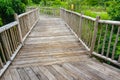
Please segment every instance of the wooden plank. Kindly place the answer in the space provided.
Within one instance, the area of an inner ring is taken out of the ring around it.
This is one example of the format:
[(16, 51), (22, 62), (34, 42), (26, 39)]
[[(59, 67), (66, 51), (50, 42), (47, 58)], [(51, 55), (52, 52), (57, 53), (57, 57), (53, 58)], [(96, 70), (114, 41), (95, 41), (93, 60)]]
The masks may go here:
[(64, 67), (68, 70), (75, 75), (79, 76), (79, 79), (82, 80), (91, 80), (91, 78), (86, 74), (82, 71), (77, 68), (77, 67), (72, 65), (68, 63), (64, 63), (63, 66)]
[(51, 72), (46, 68), (42, 66), (39, 67), (39, 68), (45, 76), (48, 76), (46, 77), (50, 80), (57, 80), (53, 74), (51, 74)]
[(25, 72), (24, 68), (17, 68), (17, 70), (20, 76), (21, 80), (31, 80), (27, 73)]
[(73, 80), (76, 79), (76, 78), (70, 75), (68, 75), (70, 74), (66, 72), (66, 70), (61, 67), (57, 65), (52, 65), (53, 68), (57, 71), (63, 76), (67, 79), (69, 80)]
[(37, 76), (30, 67), (25, 67), (24, 69), (27, 74), (30, 78), (32, 80), (39, 80)]
[[(115, 71), (116, 70), (111, 69), (106, 66), (105, 66), (98, 62), (91, 61), (89, 64), (87, 64), (89, 67), (95, 69), (95, 70), (100, 72), (101, 74), (102, 72), (102, 76), (105, 77), (107, 78), (105, 79), (108, 79), (111, 80), (109, 79), (114, 80), (119, 80), (120, 79), (118, 75), (120, 74), (120, 73)], [(105, 75), (107, 76), (104, 76)]]
[(12, 80), (11, 74), (10, 73), (8, 69), (4, 75), (4, 80)]
[(57, 79), (58, 80), (68, 80), (66, 79), (58, 72), (51, 66), (46, 66), (46, 67)]
[(21, 79), (19, 75), (19, 74), (16, 69), (10, 69), (10, 73), (12, 78), (12, 80), (21, 80)]
[(44, 75), (39, 68), (34, 66), (35, 67), (31, 67), (34, 72), (38, 78), (40, 80), (48, 80), (47, 76)]

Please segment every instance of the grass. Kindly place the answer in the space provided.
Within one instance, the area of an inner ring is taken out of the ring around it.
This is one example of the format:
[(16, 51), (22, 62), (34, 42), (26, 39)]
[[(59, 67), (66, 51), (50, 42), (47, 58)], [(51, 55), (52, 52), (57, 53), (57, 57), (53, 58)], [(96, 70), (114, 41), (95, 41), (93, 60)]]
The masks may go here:
[(99, 12), (94, 11), (86, 10), (81, 12), (84, 13), (82, 14), (95, 18), (98, 16), (100, 16), (101, 19), (109, 20), (110, 18), (108, 14), (106, 14), (108, 13), (103, 11)]

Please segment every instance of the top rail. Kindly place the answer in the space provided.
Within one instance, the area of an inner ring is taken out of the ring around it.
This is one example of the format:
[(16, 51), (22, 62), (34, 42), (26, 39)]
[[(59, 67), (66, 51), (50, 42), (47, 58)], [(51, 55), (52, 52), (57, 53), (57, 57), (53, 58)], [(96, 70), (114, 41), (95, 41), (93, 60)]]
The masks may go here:
[(18, 25), (18, 23), (19, 22), (15, 21), (13, 22), (12, 22), (4, 26), (0, 27), (0, 33), (1, 33), (13, 27), (14, 26)]
[(39, 9), (37, 8), (35, 9), (33, 9), (25, 13), (23, 13), (17, 16), (19, 17), (19, 18), (29, 14)]
[(95, 18), (90, 17), (82, 14), (61, 8), (60, 15), (63, 20), (64, 18), (64, 20), (71, 28), (72, 29), (83, 44), (90, 52), (90, 54), (97, 56), (106, 60), (106, 61), (110, 61), (110, 62), (119, 66), (120, 68), (120, 48), (119, 50), (120, 44), (119, 46), (120, 42), (120, 21), (104, 20), (100, 20), (100, 18), (99, 17)]

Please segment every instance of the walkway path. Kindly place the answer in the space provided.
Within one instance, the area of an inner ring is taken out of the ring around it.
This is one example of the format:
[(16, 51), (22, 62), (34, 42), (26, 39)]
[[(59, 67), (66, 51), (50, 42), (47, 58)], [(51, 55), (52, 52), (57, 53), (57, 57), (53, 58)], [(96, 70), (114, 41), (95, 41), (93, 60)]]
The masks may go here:
[(65, 24), (60, 18), (56, 18), (41, 16), (39, 21), (30, 34), (26, 40), (24, 45), (11, 65), (0, 80), (120, 80), (120, 70), (117, 69), (109, 66), (105, 64), (103, 64), (98, 61), (94, 59), (89, 58), (88, 54), (87, 56), (88, 51), (85, 48), (79, 41)]

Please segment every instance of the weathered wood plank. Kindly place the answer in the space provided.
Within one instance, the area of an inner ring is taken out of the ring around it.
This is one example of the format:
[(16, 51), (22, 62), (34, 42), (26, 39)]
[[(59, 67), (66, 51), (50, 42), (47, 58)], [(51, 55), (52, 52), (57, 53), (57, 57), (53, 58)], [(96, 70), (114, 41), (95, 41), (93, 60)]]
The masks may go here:
[(21, 80), (21, 79), (18, 72), (17, 73), (17, 69), (10, 69), (10, 73), (12, 77), (12, 80)]
[(48, 80), (47, 76), (44, 75), (38, 67), (31, 67), (38, 78), (40, 80)]
[(58, 72), (51, 66), (46, 66), (49, 71), (58, 79), (56, 80), (68, 80), (66, 79)]
[(25, 72), (24, 68), (17, 68), (17, 70), (20, 76), (21, 80), (30, 80), (30, 78), (26, 72)]
[(70, 80), (74, 80), (76, 78), (74, 77), (70, 75), (68, 75), (70, 74), (66, 72), (66, 70), (61, 67), (57, 65), (52, 65), (53, 68), (57, 71), (63, 76), (67, 79)]
[(45, 76), (46, 75), (49, 80), (57, 80), (53, 74), (51, 74), (51, 72), (46, 68), (42, 66), (38, 68), (42, 71), (42, 72)]
[(37, 76), (36, 74), (35, 76), (35, 74), (31, 68), (29, 67), (25, 67), (24, 69), (27, 74), (30, 78), (32, 80), (39, 80)]

